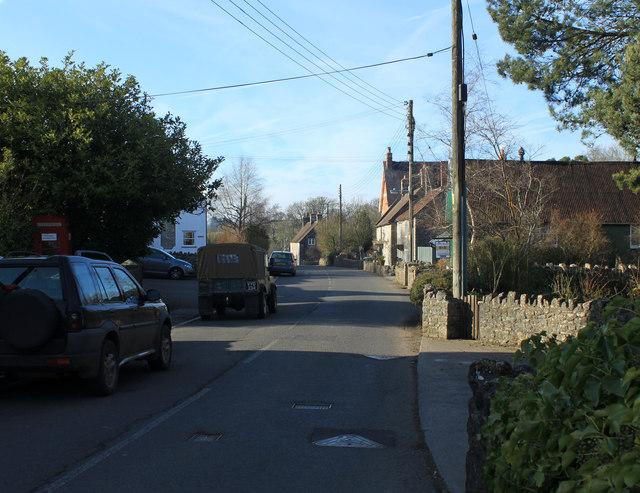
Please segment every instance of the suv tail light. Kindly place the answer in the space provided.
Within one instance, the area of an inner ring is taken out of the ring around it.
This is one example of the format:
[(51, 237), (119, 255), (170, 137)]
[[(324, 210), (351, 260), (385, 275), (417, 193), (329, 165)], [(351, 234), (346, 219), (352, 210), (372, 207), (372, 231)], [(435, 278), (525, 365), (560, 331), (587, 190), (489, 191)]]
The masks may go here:
[(79, 312), (71, 312), (68, 316), (68, 325), (69, 325), (68, 329), (70, 332), (74, 332), (82, 330), (83, 326), (82, 317)]

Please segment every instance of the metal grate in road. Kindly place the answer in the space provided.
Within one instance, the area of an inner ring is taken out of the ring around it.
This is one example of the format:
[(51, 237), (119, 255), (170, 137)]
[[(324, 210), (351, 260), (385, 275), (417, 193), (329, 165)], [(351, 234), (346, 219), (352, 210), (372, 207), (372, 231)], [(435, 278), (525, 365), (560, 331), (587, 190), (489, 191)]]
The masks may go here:
[(187, 441), (194, 442), (216, 442), (222, 437), (222, 433), (197, 432), (196, 431)]
[(292, 409), (313, 410), (327, 410), (332, 408), (332, 403), (316, 402), (297, 402), (292, 405)]
[(384, 445), (381, 444), (361, 436), (352, 434), (345, 434), (313, 442), (313, 444), (317, 446), (332, 447), (355, 448), (384, 448)]

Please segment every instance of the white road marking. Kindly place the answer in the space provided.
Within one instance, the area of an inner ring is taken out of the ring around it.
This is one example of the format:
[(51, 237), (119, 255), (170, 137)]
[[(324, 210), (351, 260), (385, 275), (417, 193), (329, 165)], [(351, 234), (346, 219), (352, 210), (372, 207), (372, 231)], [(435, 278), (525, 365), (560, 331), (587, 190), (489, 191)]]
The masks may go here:
[(244, 364), (249, 364), (263, 354), (264, 352), (268, 350), (272, 347), (278, 342), (279, 342), (279, 338), (272, 341), (272, 342), (256, 351), (250, 356), (243, 361)]
[(199, 400), (212, 389), (207, 387), (183, 402), (168, 410), (133, 434), (119, 441), (103, 451), (86, 460), (77, 467), (66, 473), (56, 480), (48, 485), (38, 490), (37, 493), (46, 493), (55, 491), (62, 487), (85, 472), (109, 458), (113, 454), (145, 435), (176, 414), (186, 407)]

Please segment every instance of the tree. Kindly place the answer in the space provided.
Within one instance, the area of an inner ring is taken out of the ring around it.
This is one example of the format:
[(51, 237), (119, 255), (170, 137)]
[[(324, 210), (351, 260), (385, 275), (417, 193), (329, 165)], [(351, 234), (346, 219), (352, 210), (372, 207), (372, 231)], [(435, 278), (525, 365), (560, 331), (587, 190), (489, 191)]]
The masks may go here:
[(589, 147), (587, 151), (587, 157), (589, 162), (614, 161), (631, 161), (634, 159), (630, 154), (617, 144), (611, 144), (609, 145), (594, 145)]
[(302, 223), (302, 219), (311, 215), (321, 214), (325, 218), (338, 209), (337, 201), (328, 197), (322, 196), (316, 196), (303, 201), (298, 201), (293, 203), (287, 207), (286, 214), (287, 218), (300, 224)]
[[(242, 158), (234, 164), (229, 174), (224, 177), (216, 205), (216, 214), (223, 228), (230, 232), (235, 241), (252, 241), (262, 244), (267, 235), (265, 227), (276, 213), (277, 207), (269, 209), (268, 202), (263, 192), (262, 180), (254, 163), (250, 159)], [(264, 238), (258, 240), (260, 230), (264, 233)], [(246, 234), (251, 230), (251, 235)]]
[(526, 83), (530, 89), (541, 90), (550, 106), (553, 116), (566, 128), (582, 128), (585, 138), (606, 131), (635, 157), (640, 149), (640, 91), (637, 84), (640, 74), (640, 3), (636, 0), (581, 1), (535, 0), (488, 0), (490, 15), (497, 24), (503, 40), (513, 45), (520, 55), (515, 57), (508, 55), (497, 65), (499, 73), (517, 83)]
[[(521, 138), (514, 133), (519, 126), (517, 122), (507, 116), (496, 111), (493, 103), (487, 91), (488, 85), (493, 82), (485, 76), (480, 60), (470, 56), (471, 67), (465, 75), (466, 83), (468, 87), (468, 100), (465, 106), (465, 151), (467, 158), (488, 159), (499, 159), (503, 156), (515, 155), (518, 149), (525, 144)], [(447, 152), (447, 156), (441, 156), (446, 160), (451, 154), (451, 92), (442, 92), (429, 101), (437, 110), (447, 124), (432, 128), (418, 127), (418, 136), (416, 140), (419, 147), (423, 147), (425, 142), (429, 149), (428, 141), (433, 140), (443, 145)], [(527, 151), (529, 159), (537, 150), (531, 150)], [(417, 153), (422, 156), (426, 153), (418, 147)]]
[(91, 69), (74, 62), (71, 54), (66, 57), (61, 68), (50, 68), (46, 59), (42, 59), (39, 67), (32, 67), (24, 57), (13, 62), (0, 51), (0, 225), (3, 229), (0, 246), (3, 250), (32, 248), (30, 225), (33, 217), (40, 214), (58, 213), (68, 217), (72, 231), (73, 247), (79, 249), (98, 249), (107, 251), (117, 260), (144, 253), (147, 245), (159, 234), (165, 221), (174, 221), (182, 211), (192, 212), (210, 204), (219, 184), (212, 176), (223, 158), (209, 159), (203, 155), (200, 145), (186, 137), (186, 124), (169, 114), (158, 119), (149, 106), (149, 101), (132, 75), (122, 81), (120, 73), (103, 64)]
[(339, 216), (335, 216), (332, 218), (320, 221), (316, 227), (316, 232), (317, 246), (324, 256), (330, 258), (334, 257), (340, 253), (339, 224)]
[(357, 199), (355, 199), (344, 205), (343, 249), (347, 251), (351, 250), (361, 255), (371, 249), (375, 235), (375, 224), (381, 216), (378, 210), (378, 200), (374, 200), (367, 202), (363, 202)]
[(591, 212), (586, 214), (569, 217), (563, 217), (557, 213), (552, 214), (548, 240), (557, 251), (555, 261), (569, 264), (576, 263), (590, 263), (605, 262), (609, 253), (610, 243), (602, 227), (602, 220), (596, 212)]

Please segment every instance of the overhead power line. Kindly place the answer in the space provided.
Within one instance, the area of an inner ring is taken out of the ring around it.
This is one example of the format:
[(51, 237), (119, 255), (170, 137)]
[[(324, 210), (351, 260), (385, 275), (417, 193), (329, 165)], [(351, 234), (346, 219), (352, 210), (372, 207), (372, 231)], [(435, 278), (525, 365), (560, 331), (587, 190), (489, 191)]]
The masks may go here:
[(304, 75), (281, 78), (254, 82), (236, 84), (189, 90), (153, 94), (149, 97), (160, 97), (169, 96), (190, 94), (228, 89), (247, 87), (302, 79), (343, 72), (348, 72), (376, 67), (431, 57), (442, 52), (449, 51), (451, 46), (445, 48), (421, 55), (388, 61), (356, 67), (327, 72), (315, 73)]
[[(214, 4), (244, 27), (289, 59), (312, 74), (314, 72), (311, 70), (302, 63), (298, 61), (278, 47), (270, 41), (250, 27), (241, 20), (219, 4), (216, 0), (209, 0)], [(385, 113), (395, 118), (399, 118), (396, 116), (385, 112), (385, 110), (377, 108), (353, 95), (329, 81), (321, 77), (318, 77), (320, 80), (358, 102), (378, 111)], [(281, 42), (311, 63), (320, 68), (318, 65), (312, 62), (298, 51), (294, 49), (280, 38), (265, 27), (248, 14), (235, 3), (231, 0), (229, 0), (232, 4), (242, 12), (254, 22), (260, 26)]]
[[(311, 47), (333, 63), (332, 65), (299, 42), (269, 19), (264, 14), (260, 12), (246, 0), (242, 0), (248, 5), (261, 15), (277, 28), (300, 46), (319, 60), (330, 69), (337, 70), (336, 67), (342, 69), (346, 68), (335, 60), (312, 42), (279, 16), (271, 9), (260, 0), (256, 1), (277, 20)], [(340, 74), (346, 79), (360, 88), (366, 91), (373, 96), (384, 100), (388, 103), (396, 104), (402, 102), (385, 93), (354, 74), (348, 72), (345, 74)], [(369, 90), (365, 85), (374, 90)], [(363, 82), (361, 84), (357, 81)], [(351, 80), (348, 76), (352, 77)]]
[[(262, 23), (240, 6), (233, 0), (226, 0), (247, 18), (282, 45), (292, 52), (291, 56), (285, 53), (282, 49), (278, 48), (272, 43), (268, 41), (229, 12), (221, 7), (217, 1), (210, 0), (231, 17), (238, 21), (242, 25), (285, 56), (313, 74), (315, 70), (325, 70), (321, 66), (316, 63)], [(373, 98), (353, 86), (351, 80), (342, 73), (342, 79), (333, 74), (327, 74), (331, 79), (342, 87), (337, 86), (322, 77), (319, 78), (327, 84), (353, 99), (372, 108), (371, 103), (374, 105), (380, 105), (379, 100), (373, 99), (380, 97), (374, 94)], [(296, 40), (256, 8), (245, 0), (246, 4), (284, 34), (314, 57), (326, 65), (320, 58)], [(394, 107), (391, 111), (398, 115), (401, 113)], [(294, 60), (294, 57), (298, 57), (305, 61)], [(308, 68), (307, 63), (311, 64), (313, 68)], [(386, 113), (386, 110), (379, 109), (379, 111)], [(384, 106), (388, 106), (388, 102), (385, 101)]]

